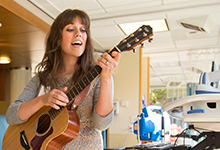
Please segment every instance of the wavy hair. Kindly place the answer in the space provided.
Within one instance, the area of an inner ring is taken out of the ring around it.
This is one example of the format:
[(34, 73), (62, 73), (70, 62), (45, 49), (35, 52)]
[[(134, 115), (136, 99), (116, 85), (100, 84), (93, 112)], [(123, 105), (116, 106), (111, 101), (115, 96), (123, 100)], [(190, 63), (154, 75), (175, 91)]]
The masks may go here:
[(71, 67), (76, 67), (75, 72), (72, 79), (72, 83), (76, 82), (91, 69), (92, 66), (94, 66), (95, 62), (93, 54), (94, 52), (91, 35), (90, 28), (90, 19), (89, 17), (84, 11), (76, 9), (72, 10), (73, 9), (68, 9), (64, 11), (54, 20), (54, 21), (50, 29), (50, 31), (46, 39), (46, 44), (45, 53), (42, 60), (36, 67), (36, 69), (39, 75), (40, 80), (40, 84), (39, 88), (42, 85), (47, 88), (57, 84), (57, 78), (55, 77), (57, 72), (61, 69), (63, 60), (61, 53), (61, 47), (62, 31), (66, 25), (70, 24), (76, 17), (80, 18), (83, 25), (85, 25), (87, 34), (87, 38), (86, 45), (84, 53), (80, 56), (77, 62), (77, 65)]

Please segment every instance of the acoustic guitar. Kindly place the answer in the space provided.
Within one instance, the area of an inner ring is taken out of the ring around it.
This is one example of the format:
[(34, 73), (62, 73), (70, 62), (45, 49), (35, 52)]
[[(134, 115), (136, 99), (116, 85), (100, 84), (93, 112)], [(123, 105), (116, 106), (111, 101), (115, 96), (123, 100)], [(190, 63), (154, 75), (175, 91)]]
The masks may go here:
[[(71, 89), (66, 92), (66, 94), (71, 101), (64, 107), (62, 107), (58, 110), (55, 109), (49, 106), (45, 106), (43, 107), (33, 115), (25, 122), (21, 124), (14, 125), (10, 125), (7, 130), (4, 137), (3, 142), (3, 150), (55, 150), (59, 150), (65, 145), (76, 137), (79, 131), (80, 125), (79, 119), (75, 109), (70, 109), (70, 105), (74, 100), (75, 97), (80, 93), (100, 74), (102, 70), (100, 66), (96, 65), (84, 76), (82, 77), (80, 81), (75, 84)], [(153, 36), (152, 28), (147, 25), (143, 25), (134, 32), (124, 39), (108, 53), (110, 54), (114, 51), (122, 52), (131, 50), (135, 47), (140, 44), (144, 41), (148, 39), (150, 43), (151, 39), (152, 34)]]

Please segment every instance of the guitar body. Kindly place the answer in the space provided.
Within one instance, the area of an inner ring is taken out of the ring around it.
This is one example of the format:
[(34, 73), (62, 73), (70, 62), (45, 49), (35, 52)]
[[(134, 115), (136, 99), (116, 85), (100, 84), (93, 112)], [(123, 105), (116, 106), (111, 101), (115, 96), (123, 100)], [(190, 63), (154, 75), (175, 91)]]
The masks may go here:
[(75, 109), (71, 110), (69, 110), (66, 108), (62, 109), (56, 117), (52, 119), (49, 114), (49, 110), (52, 108), (48, 106), (44, 106), (46, 107), (43, 107), (31, 117), (30, 117), (28, 121), (21, 124), (15, 125), (10, 125), (7, 130), (4, 137), (3, 142), (3, 150), (10, 150), (14, 149), (19, 150), (59, 150), (65, 145), (76, 137), (79, 131), (80, 125), (79, 119)]

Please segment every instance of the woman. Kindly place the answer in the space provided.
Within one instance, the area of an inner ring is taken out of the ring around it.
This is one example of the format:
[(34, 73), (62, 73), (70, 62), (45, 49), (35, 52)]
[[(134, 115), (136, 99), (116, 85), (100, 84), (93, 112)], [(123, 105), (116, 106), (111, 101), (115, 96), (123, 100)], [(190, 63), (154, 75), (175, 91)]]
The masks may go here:
[(100, 57), (96, 63), (94, 63), (92, 42), (90, 32), (90, 20), (87, 14), (80, 10), (75, 10), (67, 9), (57, 17), (51, 27), (51, 29), (46, 42), (46, 50), (42, 60), (37, 67), (38, 73), (31, 79), (26, 87), (13, 104), (11, 104), (6, 114), (6, 117), (9, 124), (19, 124), (26, 121), (41, 108), (44, 106), (50, 106), (58, 110), (62, 106), (66, 106), (71, 99), (69, 99), (65, 92), (94, 66), (99, 65), (102, 69), (100, 75), (91, 82), (81, 99), (77, 100), (75, 104), (71, 105), (73, 110), (78, 104), (77, 111), (80, 121), (80, 129), (76, 138), (64, 146), (63, 149), (87, 149), (102, 149), (102, 139), (100, 131), (108, 128), (113, 120), (114, 115), (113, 112), (112, 92), (113, 94), (112, 74), (119, 62), (120, 58), (120, 54), (114, 51), (111, 55), (105, 53)]

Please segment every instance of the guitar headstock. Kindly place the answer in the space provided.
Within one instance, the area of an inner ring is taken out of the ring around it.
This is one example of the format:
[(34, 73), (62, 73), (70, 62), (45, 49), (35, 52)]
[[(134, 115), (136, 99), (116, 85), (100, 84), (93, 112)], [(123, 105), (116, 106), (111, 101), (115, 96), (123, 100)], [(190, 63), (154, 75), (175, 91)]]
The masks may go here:
[(150, 43), (152, 39), (153, 38), (149, 38), (154, 35), (153, 34), (152, 28), (148, 25), (143, 25), (140, 27), (134, 32), (127, 37), (125, 38), (115, 47), (114, 48), (110, 53), (113, 51), (123, 52), (124, 51), (128, 51), (134, 49), (134, 47), (135, 47), (140, 44), (144, 41), (148, 39)]

